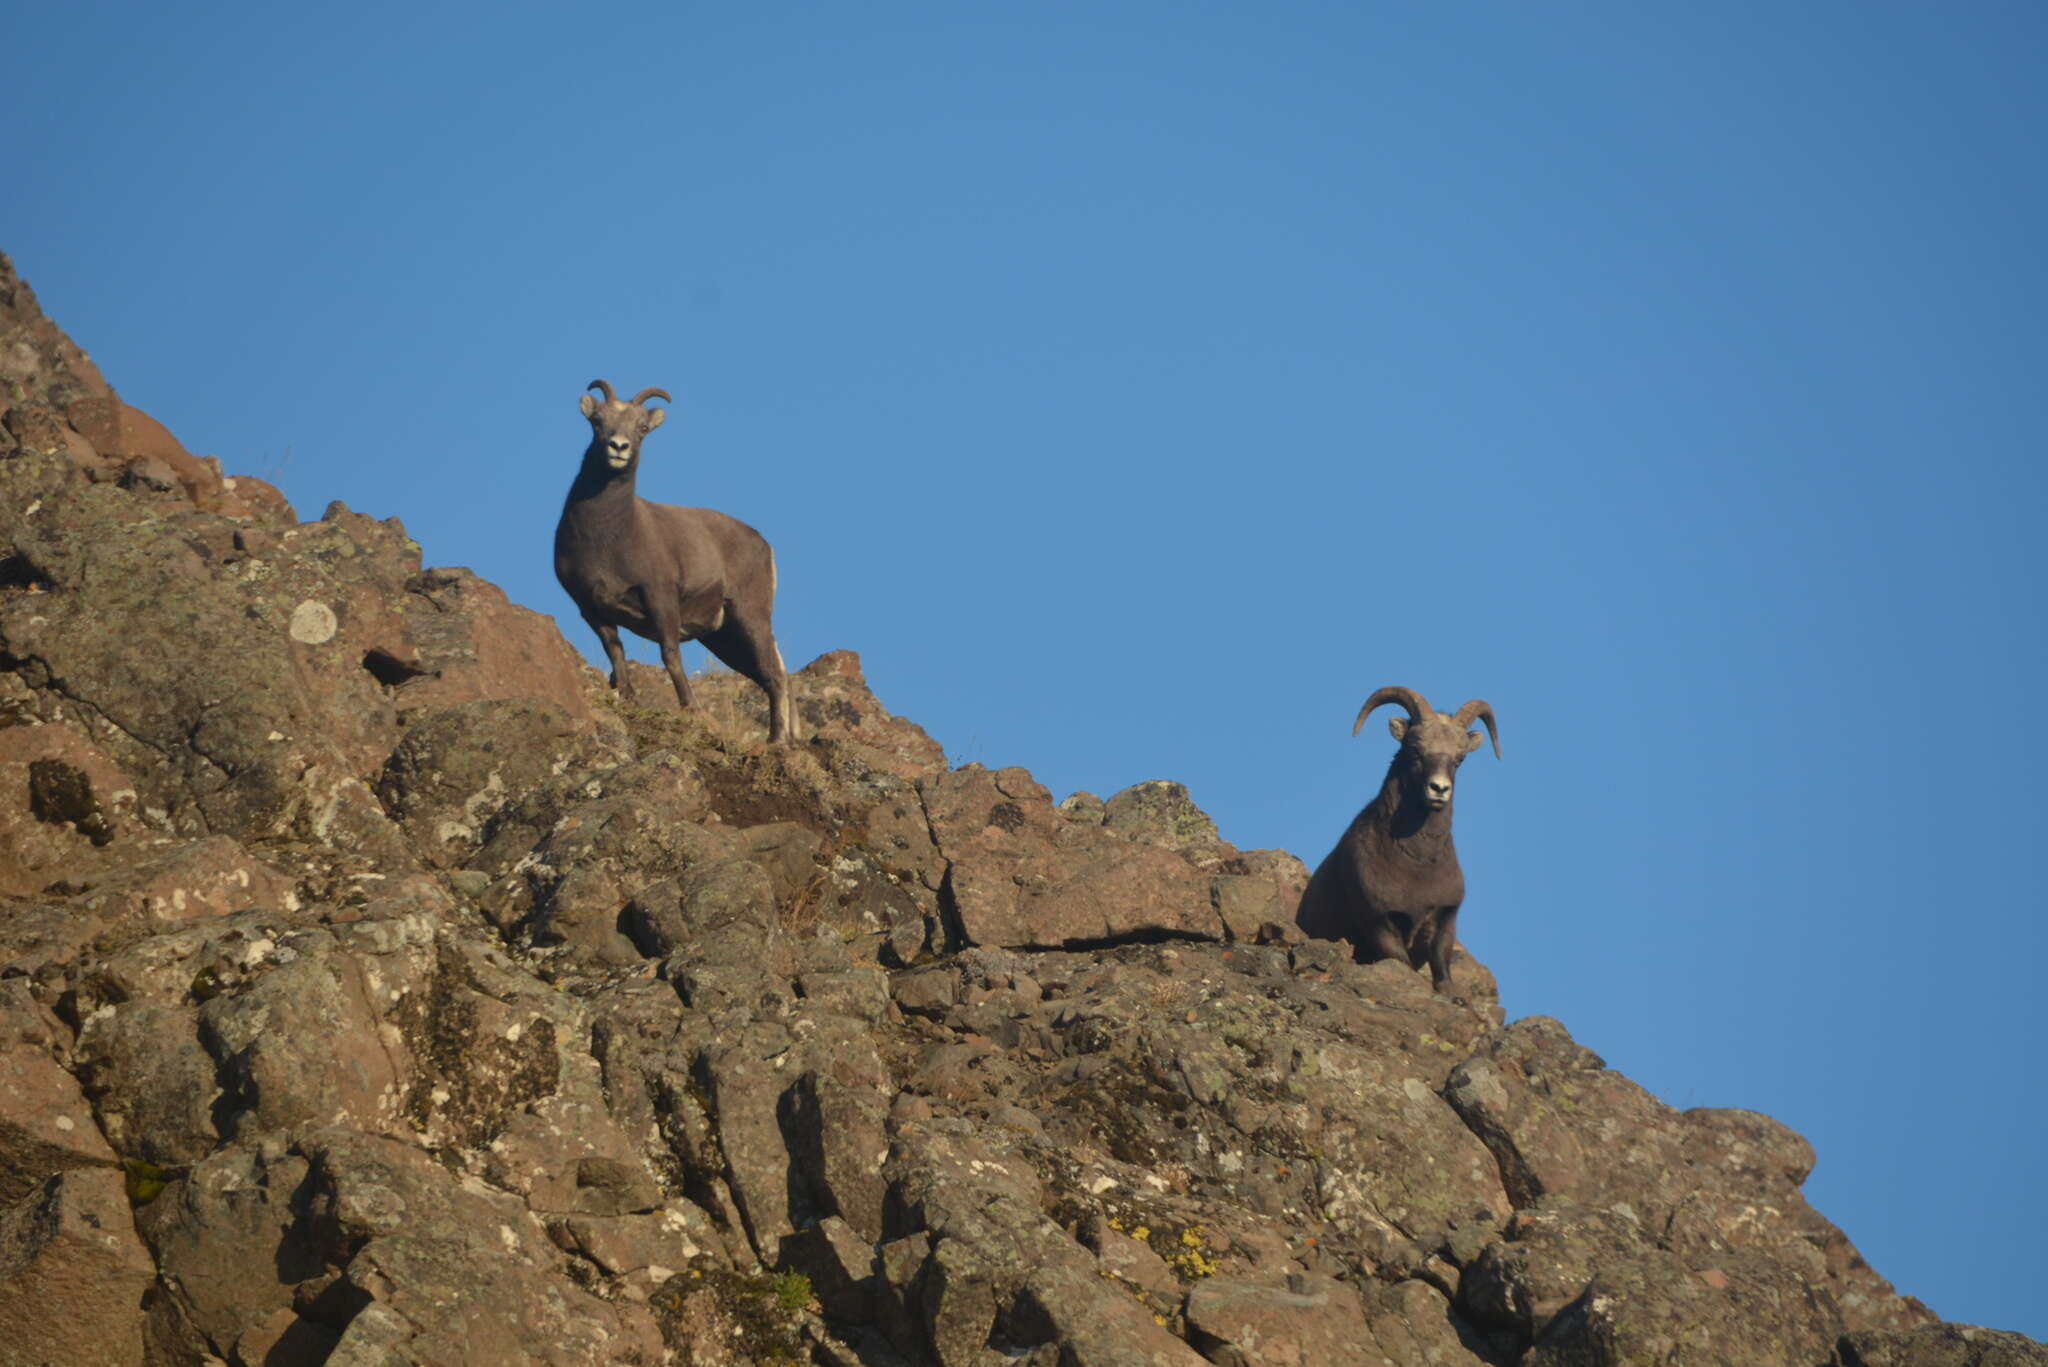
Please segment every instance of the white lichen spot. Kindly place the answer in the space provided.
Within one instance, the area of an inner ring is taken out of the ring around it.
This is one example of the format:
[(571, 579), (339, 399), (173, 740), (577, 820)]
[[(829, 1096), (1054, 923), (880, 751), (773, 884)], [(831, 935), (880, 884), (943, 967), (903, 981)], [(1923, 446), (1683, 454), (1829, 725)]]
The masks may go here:
[(75, 1122), (68, 1116), (59, 1116), (55, 1117), (54, 1124), (57, 1129), (63, 1132), (69, 1132), (75, 1128)]
[(1091, 1195), (1100, 1195), (1116, 1187), (1120, 1184), (1113, 1178), (1106, 1175), (1097, 1176), (1087, 1184), (1087, 1189)]
[(517, 1252), (520, 1248), (520, 1241), (517, 1235), (510, 1226), (501, 1224), (499, 1231), (501, 1241), (508, 1252)]
[(504, 1033), (504, 1038), (515, 1043), (521, 1036), (524, 1027), (518, 1023), (514, 1023), (507, 1027)]
[(293, 611), (288, 630), (292, 639), (310, 645), (324, 644), (337, 634), (339, 625), (336, 615), (330, 607), (316, 600), (303, 600)]
[(284, 734), (273, 729), (267, 736), (267, 740), (271, 742), (279, 742), (286, 739)]

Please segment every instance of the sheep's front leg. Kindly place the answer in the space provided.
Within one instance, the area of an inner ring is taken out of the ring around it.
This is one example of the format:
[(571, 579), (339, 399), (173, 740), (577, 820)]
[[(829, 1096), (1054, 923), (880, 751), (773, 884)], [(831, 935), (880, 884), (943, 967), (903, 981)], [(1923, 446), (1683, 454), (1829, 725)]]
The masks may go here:
[(622, 700), (629, 702), (633, 700), (633, 688), (625, 667), (625, 656), (617, 627), (595, 620), (586, 613), (585, 618), (598, 635), (611, 667), (610, 685), (620, 694)]
[(1455, 926), (1459, 907), (1454, 906), (1437, 911), (1428, 951), (1428, 960), (1435, 990), (1441, 993), (1450, 990), (1450, 955), (1455, 942)]
[(1408, 943), (1394, 917), (1386, 914), (1370, 915), (1361, 937), (1356, 943), (1357, 951), (1354, 956), (1357, 962), (1367, 964), (1386, 959), (1392, 959), (1405, 964), (1410, 962)]

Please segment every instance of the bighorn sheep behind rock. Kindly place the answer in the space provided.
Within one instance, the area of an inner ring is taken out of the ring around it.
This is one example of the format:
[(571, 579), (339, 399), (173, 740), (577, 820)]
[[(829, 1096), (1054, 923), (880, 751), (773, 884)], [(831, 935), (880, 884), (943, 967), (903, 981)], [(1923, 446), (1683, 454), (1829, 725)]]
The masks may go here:
[(1377, 690), (1362, 707), (1352, 732), (1356, 735), (1373, 709), (1388, 702), (1399, 703), (1408, 715), (1390, 719), (1391, 734), (1401, 743), (1377, 796), (1358, 814), (1313, 875), (1299, 905), (1296, 922), (1311, 937), (1349, 940), (1359, 963), (1394, 957), (1418, 969), (1427, 961), (1437, 991), (1447, 990), (1457, 914), (1464, 896), (1464, 880), (1452, 837), (1452, 804), (1455, 773), (1466, 755), (1477, 749), (1484, 739), (1470, 727), (1475, 720), (1484, 722), (1497, 758), (1501, 754), (1491, 705), (1475, 698), (1449, 717), (1435, 712), (1418, 692), (1393, 685)]
[(713, 655), (760, 686), (767, 695), (771, 744), (792, 736), (785, 667), (770, 626), (777, 580), (773, 551), (758, 531), (719, 511), (651, 502), (636, 495), (636, 479), (643, 437), (664, 422), (666, 409), (645, 407), (649, 399), (671, 400), (659, 387), (642, 390), (632, 400), (619, 400), (606, 380), (593, 381), (579, 405), (594, 430), (556, 529), (554, 558), (557, 578), (601, 640), (612, 669), (611, 685), (631, 701), (619, 627), (656, 642), (682, 707), (691, 707), (690, 689), (680, 659), (680, 641), (699, 639)]

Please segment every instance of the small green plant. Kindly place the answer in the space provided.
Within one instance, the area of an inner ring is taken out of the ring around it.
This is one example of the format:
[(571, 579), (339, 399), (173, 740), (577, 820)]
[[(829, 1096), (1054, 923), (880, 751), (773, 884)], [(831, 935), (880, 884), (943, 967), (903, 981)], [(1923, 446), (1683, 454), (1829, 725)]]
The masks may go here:
[(129, 1159), (124, 1162), (127, 1193), (132, 1205), (139, 1207), (146, 1205), (155, 1199), (170, 1182), (172, 1175), (156, 1165), (140, 1159)]
[(786, 1270), (775, 1274), (772, 1280), (772, 1292), (777, 1303), (785, 1312), (796, 1314), (807, 1308), (812, 1301), (812, 1289), (810, 1281), (805, 1274), (790, 1270)]

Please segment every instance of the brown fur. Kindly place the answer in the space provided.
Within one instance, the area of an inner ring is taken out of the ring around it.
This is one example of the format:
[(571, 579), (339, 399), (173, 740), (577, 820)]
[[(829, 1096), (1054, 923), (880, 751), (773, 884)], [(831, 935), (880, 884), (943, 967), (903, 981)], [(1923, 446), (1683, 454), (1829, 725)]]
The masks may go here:
[(717, 510), (654, 503), (636, 496), (641, 440), (664, 420), (666, 410), (644, 407), (649, 397), (669, 398), (663, 390), (644, 390), (631, 401), (616, 400), (608, 383), (599, 379), (589, 387), (604, 391), (603, 401), (586, 392), (580, 404), (594, 431), (555, 534), (556, 576), (602, 642), (612, 670), (611, 683), (629, 701), (633, 696), (618, 632), (621, 627), (656, 642), (682, 707), (693, 705), (679, 650), (681, 640), (700, 640), (713, 655), (760, 686), (768, 697), (770, 742), (794, 738), (785, 669), (771, 629), (776, 580), (772, 549), (756, 530)]
[(1374, 708), (1388, 701), (1401, 704), (1409, 716), (1390, 720), (1390, 730), (1400, 744), (1377, 796), (1361, 810), (1313, 875), (1297, 910), (1296, 923), (1311, 937), (1348, 940), (1361, 964), (1391, 957), (1418, 968), (1428, 963), (1436, 990), (1448, 990), (1457, 915), (1466, 890), (1452, 835), (1455, 775), (1464, 758), (1485, 740), (1467, 727), (1482, 719), (1500, 752), (1491, 706), (1477, 699), (1467, 703), (1452, 716), (1439, 715), (1413, 690), (1391, 686), (1378, 690), (1360, 711), (1354, 735)]

